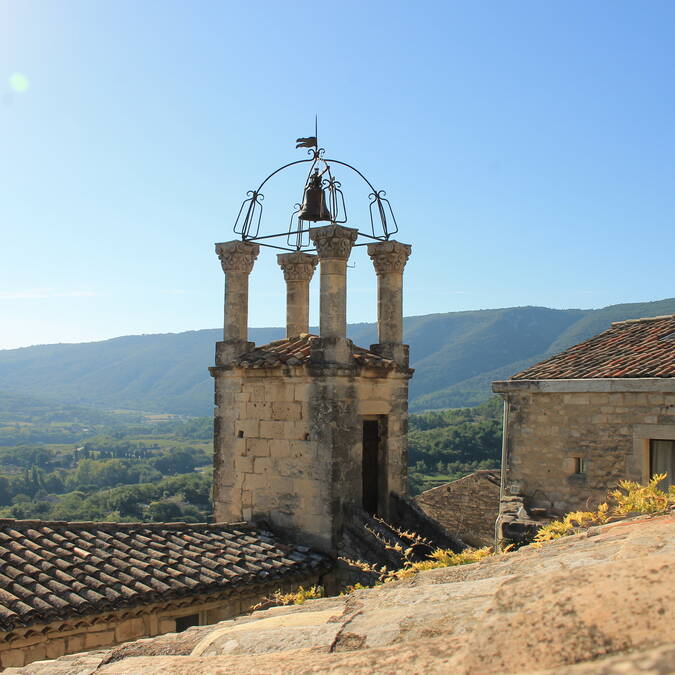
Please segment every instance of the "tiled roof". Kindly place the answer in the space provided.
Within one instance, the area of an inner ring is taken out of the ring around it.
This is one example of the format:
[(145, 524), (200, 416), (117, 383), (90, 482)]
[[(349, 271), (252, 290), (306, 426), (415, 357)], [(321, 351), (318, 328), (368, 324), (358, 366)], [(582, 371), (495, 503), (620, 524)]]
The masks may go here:
[(574, 346), (511, 377), (510, 380), (530, 380), (596, 378), (662, 378), (675, 377), (675, 315), (616, 322), (606, 331), (586, 341)]
[[(312, 350), (317, 344), (319, 336), (311, 334), (302, 334), (296, 337), (279, 340), (266, 344), (238, 357), (233, 361), (236, 365), (246, 368), (270, 368), (285, 364), (293, 366), (300, 365), (309, 362)], [(394, 361), (361, 347), (354, 345), (353, 350), (353, 359), (357, 364), (368, 365), (384, 368), (394, 368), (396, 365)]]
[(42, 521), (0, 520), (0, 630), (7, 631), (17, 627), (187, 596), (191, 594), (220, 592), (287, 580), (325, 571), (332, 566), (329, 558), (305, 547), (284, 545), (270, 533), (243, 523), (230, 524), (138, 523), (75, 523)]

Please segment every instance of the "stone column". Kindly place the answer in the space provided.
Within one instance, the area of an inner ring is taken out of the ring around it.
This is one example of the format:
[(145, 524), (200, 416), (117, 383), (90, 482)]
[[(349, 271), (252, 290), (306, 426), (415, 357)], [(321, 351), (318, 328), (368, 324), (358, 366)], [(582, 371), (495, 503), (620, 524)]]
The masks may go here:
[(337, 225), (329, 225), (310, 230), (310, 237), (316, 247), (320, 262), (320, 336), (328, 338), (346, 338), (346, 265), (353, 245), (356, 240), (358, 230)]
[(401, 365), (407, 365), (407, 356), (403, 347), (403, 308), (402, 303), (403, 271), (411, 251), (411, 246), (393, 240), (368, 244), (368, 253), (372, 260), (375, 268), (378, 280), (378, 327), (379, 353), (393, 359)]
[(309, 285), (318, 261), (318, 256), (300, 252), (280, 254), (276, 258), (283, 271), (286, 284), (286, 310), (287, 322), (286, 337), (291, 338), (309, 332)]
[(224, 324), (223, 342), (217, 343), (216, 361), (217, 365), (223, 365), (239, 354), (247, 350), (249, 345), (248, 340), (248, 279), (254, 263), (259, 253), (259, 245), (239, 240), (216, 244), (215, 248), (225, 275)]

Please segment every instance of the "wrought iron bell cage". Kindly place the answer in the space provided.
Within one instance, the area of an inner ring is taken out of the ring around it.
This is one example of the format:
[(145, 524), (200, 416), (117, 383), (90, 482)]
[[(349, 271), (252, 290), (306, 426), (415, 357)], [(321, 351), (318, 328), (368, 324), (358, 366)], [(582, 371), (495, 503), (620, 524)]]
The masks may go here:
[[(347, 222), (346, 204), (341, 184), (333, 174), (333, 165), (343, 167), (357, 174), (366, 184), (370, 191), (368, 195), (369, 202), (370, 232), (358, 230), (358, 236), (377, 241), (385, 241), (398, 232), (398, 227), (392, 208), (384, 190), (377, 190), (361, 171), (351, 165), (341, 161), (324, 157), (325, 149), (318, 147), (315, 136), (310, 139), (297, 139), (301, 141), (313, 141), (317, 145), (307, 151), (310, 157), (283, 165), (268, 175), (256, 189), (249, 191), (238, 212), (233, 231), (243, 240), (284, 251), (312, 251), (309, 230), (318, 222), (328, 222), (334, 224), (343, 224)], [(305, 184), (302, 203), (295, 204), (287, 231), (270, 234), (261, 233), (264, 196), (261, 189), (275, 176), (289, 168), (301, 164), (310, 164)], [(285, 245), (270, 242), (285, 236)], [(358, 241), (357, 246), (366, 244)]]

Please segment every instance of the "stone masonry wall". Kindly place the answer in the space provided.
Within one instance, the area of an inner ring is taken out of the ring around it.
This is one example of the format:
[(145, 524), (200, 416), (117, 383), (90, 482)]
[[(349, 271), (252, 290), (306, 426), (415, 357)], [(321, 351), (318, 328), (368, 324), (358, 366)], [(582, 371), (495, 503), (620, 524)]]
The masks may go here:
[(460, 479), (425, 491), (415, 497), (415, 501), (425, 513), (438, 522), (449, 532), (473, 547), (493, 546), (495, 535), (495, 525), (499, 509), (500, 487), (500, 471), (481, 470)]
[(305, 528), (309, 531), (330, 532), (329, 494), (330, 457), (318, 452), (319, 445), (315, 439), (310, 440), (309, 407), (309, 378), (302, 376), (285, 376), (276, 371), (236, 369), (217, 375), (216, 444), (214, 462), (214, 503), (216, 520), (221, 522), (262, 519), (284, 529)]
[[(520, 493), (526, 495), (533, 506), (545, 507), (562, 513), (572, 510), (585, 509), (604, 500), (607, 491), (622, 479), (641, 481), (648, 479), (648, 444), (650, 438), (675, 438), (675, 391), (654, 391), (545, 393), (533, 391), (509, 392), (506, 397), (509, 405), (507, 472), (505, 478), (506, 493)], [(575, 457), (583, 458), (585, 465), (585, 473), (575, 473)]]
[(381, 420), (381, 428), (385, 434), (382, 459), (381, 512), (386, 518), (389, 491), (406, 494), (406, 452), (408, 375), (394, 371), (366, 370), (359, 372), (353, 368), (300, 366), (267, 369), (215, 368), (216, 400), (214, 461), (214, 502), (216, 521), (264, 520), (292, 535), (301, 535), (305, 543), (327, 550), (338, 547), (344, 517), (354, 506), (361, 507), (362, 422), (364, 418)]
[(176, 632), (176, 618), (199, 614), (199, 625), (208, 625), (236, 616), (247, 611), (255, 604), (276, 590), (293, 591), (300, 585), (307, 587), (320, 582), (317, 576), (312, 576), (290, 582), (271, 584), (247, 591), (243, 590), (233, 596), (229, 592), (221, 597), (197, 595), (172, 602), (149, 604), (97, 615), (82, 615), (70, 620), (63, 620), (14, 630), (11, 634), (0, 632), (0, 669), (23, 666), (40, 660), (54, 659), (64, 655), (108, 647), (141, 638)]

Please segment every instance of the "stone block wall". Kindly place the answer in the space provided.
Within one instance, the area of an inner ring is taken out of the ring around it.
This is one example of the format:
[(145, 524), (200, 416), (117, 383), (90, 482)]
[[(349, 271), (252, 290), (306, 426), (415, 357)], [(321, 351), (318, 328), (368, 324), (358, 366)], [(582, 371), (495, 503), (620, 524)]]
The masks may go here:
[[(505, 490), (506, 494), (524, 494), (532, 507), (543, 507), (560, 513), (587, 508), (604, 501), (607, 491), (622, 479), (645, 481), (649, 479), (649, 438), (675, 438), (675, 392), (671, 383), (658, 381), (644, 391), (626, 390), (593, 391), (589, 384), (586, 391), (537, 391), (532, 388), (507, 392), (508, 418), (506, 445), (507, 451)], [(577, 473), (578, 459), (582, 460), (583, 472)]]
[(360, 507), (362, 502), (362, 431), (364, 419), (378, 419), (382, 433), (380, 495), (380, 513), (386, 517), (389, 492), (406, 495), (407, 472), (407, 394), (409, 373), (394, 370), (360, 369), (350, 366), (309, 365), (263, 369), (224, 367), (212, 369), (216, 382), (216, 400), (214, 462), (214, 498), (215, 516), (218, 522), (266, 521), (275, 527), (302, 538), (303, 542), (327, 551), (337, 549), (344, 519), (355, 506)]
[(306, 587), (321, 583), (317, 575), (305, 579), (242, 590), (236, 594), (197, 595), (170, 602), (160, 603), (151, 603), (100, 614), (80, 615), (68, 620), (62, 620), (15, 629), (12, 633), (0, 633), (0, 670), (10, 667), (19, 667), (38, 661), (115, 645), (145, 637), (151, 637), (176, 631), (176, 619), (192, 615), (199, 615), (198, 625), (207, 625), (231, 618), (247, 611), (255, 604), (276, 590), (293, 591), (301, 585)]
[(449, 532), (471, 546), (481, 547), (493, 545), (495, 537), (495, 525), (499, 510), (500, 488), (500, 471), (480, 470), (455, 481), (422, 492), (414, 500), (425, 513), (438, 522)]
[(329, 532), (330, 474), (329, 456), (318, 452), (319, 448), (316, 438), (310, 439), (309, 378), (292, 374), (281, 375), (278, 371), (235, 369), (216, 375), (216, 436), (214, 463), (214, 498), (215, 516), (218, 522), (266, 520), (281, 528), (290, 529), (297, 527), (313, 532)]

